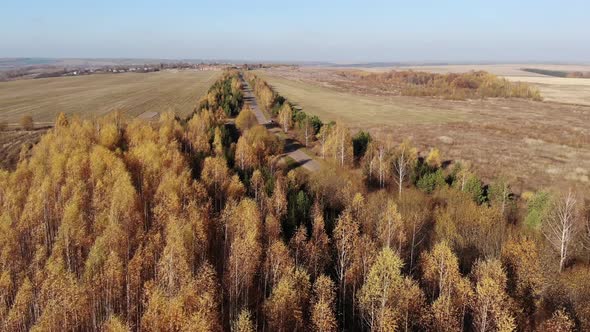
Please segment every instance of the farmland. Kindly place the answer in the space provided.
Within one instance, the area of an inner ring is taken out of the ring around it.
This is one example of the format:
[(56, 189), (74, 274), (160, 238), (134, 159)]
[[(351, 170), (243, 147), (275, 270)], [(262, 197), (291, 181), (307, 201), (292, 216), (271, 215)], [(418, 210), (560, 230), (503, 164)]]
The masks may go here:
[(580, 78), (572, 78), (545, 76), (508, 76), (507, 79), (513, 81), (521, 81), (529, 83), (538, 88), (546, 101), (550, 101), (562, 103), (589, 105), (590, 107), (590, 79)]
[[(590, 71), (590, 65), (584, 65), (528, 64), (490, 64), (486, 65), (478, 64), (472, 65), (438, 65), (410, 66), (370, 67), (340, 68), (345, 69), (368, 72), (383, 72), (393, 70), (408, 70), (423, 71), (442, 74), (455, 73), (463, 73), (474, 70), (482, 70), (505, 78), (514, 82), (526, 82), (537, 88), (546, 101), (552, 101), (561, 103), (590, 105), (590, 80), (586, 79), (563, 77), (558, 77), (540, 74), (540, 72), (562, 72), (565, 74), (573, 72), (581, 72), (585, 73)], [(538, 72), (532, 72), (527, 69), (533, 68)]]
[[(548, 94), (545, 102), (501, 98), (484, 100), (455, 101), (420, 97), (392, 96), (359, 89), (341, 82), (346, 79), (334, 70), (322, 70), (302, 68), (298, 70), (278, 69), (259, 71), (275, 89), (308, 112), (327, 120), (342, 121), (354, 130), (367, 130), (376, 137), (397, 143), (407, 137), (424, 150), (434, 146), (440, 148), (446, 159), (471, 161), (485, 179), (490, 180), (499, 175), (515, 174), (516, 190), (521, 191), (546, 187), (588, 186), (590, 168), (590, 124), (587, 120), (590, 116), (590, 106), (557, 103), (552, 100), (567, 100), (568, 85), (562, 85), (555, 95)], [(559, 78), (530, 77), (531, 82), (540, 88), (542, 94), (552, 87), (542, 80)], [(571, 91), (576, 98), (588, 98), (590, 94)]]
[[(9, 82), (0, 82), (0, 123), (8, 124), (8, 131), (0, 131), (0, 168), (12, 168), (17, 163), (22, 144), (35, 144), (46, 131), (47, 126), (51, 126), (56, 116), (60, 112), (85, 118), (97, 117), (113, 111), (120, 111), (130, 117), (138, 117), (148, 120), (154, 119), (159, 112), (172, 111), (181, 116), (186, 116), (193, 110), (199, 98), (205, 94), (210, 86), (217, 78), (221, 72), (217, 71), (196, 71), (182, 70), (140, 74), (134, 73), (93, 75), (87, 76), (21, 80)], [(19, 119), (26, 115), (32, 115), (36, 129), (31, 131), (21, 130), (18, 125)]]
[(193, 109), (198, 100), (221, 73), (217, 71), (202, 71), (182, 70), (180, 71), (166, 71), (143, 74), (132, 73), (118, 74), (110, 74), (14, 81), (0, 83), (0, 122), (15, 123), (24, 115), (31, 115), (36, 123), (46, 124), (51, 122), (59, 112), (78, 115), (83, 118), (98, 116), (114, 111), (120, 111), (133, 118), (145, 112), (158, 112), (173, 111), (180, 115), (188, 115)]

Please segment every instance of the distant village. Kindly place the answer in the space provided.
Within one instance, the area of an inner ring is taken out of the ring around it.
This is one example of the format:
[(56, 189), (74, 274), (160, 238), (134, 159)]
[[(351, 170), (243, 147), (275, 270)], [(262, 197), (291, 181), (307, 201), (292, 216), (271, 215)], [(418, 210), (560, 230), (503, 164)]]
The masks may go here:
[(94, 67), (68, 68), (58, 71), (37, 74), (34, 78), (60, 77), (65, 76), (75, 76), (112, 73), (110, 74), (134, 72), (135, 73), (144, 73), (157, 72), (163, 70), (175, 69), (212, 70), (221, 70), (233, 65), (229, 64), (208, 64), (204, 63), (196, 64), (179, 62), (181, 63), (165, 63), (155, 64), (133, 65), (126, 65), (106, 66), (95, 68)]
[(0, 81), (6, 81), (24, 79), (34, 79), (58, 77), (79, 76), (85, 75), (102, 74), (137, 73), (148, 73), (166, 70), (200, 70), (204, 71), (219, 70), (223, 70), (229, 68), (240, 68), (245, 70), (249, 70), (277, 66), (277, 64), (247, 64), (221, 63), (162, 62), (161, 63), (139, 64), (129, 64), (107, 65), (102, 66), (94, 64), (70, 66), (44, 65), (35, 65), (7, 70), (0, 70)]
[(0, 71), (0, 81), (6, 81), (22, 79), (33, 79), (57, 77), (77, 76), (99, 74), (138, 73), (147, 73), (156, 72), (164, 70), (182, 70), (186, 69), (197, 70), (222, 70), (229, 67), (236, 67), (238, 66), (230, 63), (202, 63), (172, 62), (174, 63), (129, 64), (99, 66), (95, 65), (80, 66), (60, 67), (52, 65), (44, 65), (30, 66), (8, 70)]

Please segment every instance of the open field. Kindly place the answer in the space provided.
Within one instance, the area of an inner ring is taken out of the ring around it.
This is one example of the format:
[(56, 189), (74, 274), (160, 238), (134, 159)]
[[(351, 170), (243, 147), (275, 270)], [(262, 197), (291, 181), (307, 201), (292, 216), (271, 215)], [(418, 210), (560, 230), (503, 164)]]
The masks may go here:
[(522, 64), (472, 64), (456, 65), (452, 64), (448, 65), (421, 65), (366, 67), (359, 66), (355, 67), (337, 67), (336, 69), (348, 68), (376, 72), (381, 72), (393, 70), (410, 70), (432, 72), (443, 74), (448, 73), (462, 73), (474, 70), (476, 71), (481, 70), (486, 71), (499, 76), (518, 76), (541, 77), (546, 77), (546, 75), (523, 71), (522, 68), (532, 68), (548, 70), (565, 71), (590, 71), (590, 65), (550, 64), (520, 63)]
[(524, 68), (533, 68), (537, 69), (570, 72), (590, 72), (590, 65), (544, 64), (524, 64), (498, 64), (448, 65), (400, 66), (378, 67), (347, 67), (327, 68), (323, 71), (361, 70), (369, 72), (384, 72), (394, 70), (409, 70), (431, 72), (442, 74), (451, 73), (462, 73), (474, 70), (476, 71), (481, 70), (489, 72), (498, 76), (502, 76), (511, 81), (518, 81), (530, 83), (535, 87), (539, 89), (545, 100), (563, 103), (590, 105), (590, 79), (584, 78), (563, 78), (539, 74), (522, 70)]
[(422, 151), (432, 147), (439, 147), (446, 159), (471, 161), (480, 174), (488, 181), (498, 175), (517, 176), (514, 180), (515, 190), (520, 191), (550, 186), (577, 187), (590, 186), (590, 107), (549, 102), (537, 102), (519, 99), (500, 99), (453, 101), (430, 98), (374, 95), (357, 91), (345, 91), (334, 81), (343, 78), (318, 70), (300, 70), (273, 69), (258, 72), (280, 93), (309, 113), (320, 116), (324, 121), (342, 121), (355, 130), (368, 130), (377, 137), (396, 143), (409, 136)]
[(18, 130), (13, 130), (0, 132), (0, 169), (10, 169), (14, 167), (18, 161), (23, 144), (35, 144), (40, 140), (42, 135), (46, 133), (47, 128), (40, 128), (32, 131)]
[(0, 131), (0, 168), (9, 168), (14, 167), (23, 144), (38, 142), (46, 128), (27, 131), (16, 129), (19, 119), (24, 115), (31, 115), (37, 127), (52, 125), (57, 113), (64, 111), (67, 114), (75, 114), (85, 118), (102, 115), (117, 110), (121, 111), (131, 117), (140, 117), (148, 121), (157, 120), (159, 112), (171, 110), (182, 116), (190, 114), (200, 97), (204, 95), (221, 72), (217, 71), (202, 71), (182, 70), (140, 74), (133, 73), (121, 74), (106, 74), (75, 77), (64, 77), (6, 82), (0, 82), (0, 122), (8, 123), (13, 130)]
[(362, 96), (333, 90), (329, 88), (272, 76), (263, 76), (282, 94), (309, 113), (317, 115), (326, 120), (337, 120), (341, 119), (353, 123), (361, 121), (358, 125), (359, 129), (365, 126), (371, 126), (422, 123), (444, 123), (462, 120), (466, 120), (467, 113), (461, 110), (448, 110), (437, 111), (431, 103), (425, 103), (418, 98), (406, 98), (409, 102), (402, 104), (391, 102), (391, 97), (375, 96)]
[(102, 115), (117, 110), (134, 117), (146, 112), (163, 112), (171, 110), (180, 115), (187, 115), (192, 111), (198, 100), (205, 93), (221, 72), (217, 71), (204, 71), (183, 70), (179, 71), (166, 71), (151, 73), (142, 73), (108, 74), (28, 80), (21, 80), (9, 82), (0, 82), (0, 121), (15, 123), (24, 115), (31, 115), (35, 122), (44, 123), (51, 122), (59, 112), (87, 117)]
[(520, 81), (529, 83), (538, 88), (545, 100), (563, 103), (579, 104), (584, 105), (590, 105), (590, 79), (586, 78), (566, 78), (547, 76), (506, 76), (506, 79), (513, 81)]

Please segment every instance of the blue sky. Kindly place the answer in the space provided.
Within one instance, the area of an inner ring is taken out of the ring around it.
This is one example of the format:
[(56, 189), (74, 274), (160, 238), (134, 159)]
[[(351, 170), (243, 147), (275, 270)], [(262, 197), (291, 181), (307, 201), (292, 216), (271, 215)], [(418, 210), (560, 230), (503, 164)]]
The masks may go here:
[(109, 57), (226, 59), (249, 60), (360, 62), (393, 61), (445, 61), (456, 62), (479, 61), (541, 61), (590, 62), (590, 1), (499, 0), (473, 1), (433, 0), (397, 1), (341, 1), (304, 0), (284, 2), (276, 1), (180, 1), (56, 0), (52, 1), (0, 0), (0, 57)]

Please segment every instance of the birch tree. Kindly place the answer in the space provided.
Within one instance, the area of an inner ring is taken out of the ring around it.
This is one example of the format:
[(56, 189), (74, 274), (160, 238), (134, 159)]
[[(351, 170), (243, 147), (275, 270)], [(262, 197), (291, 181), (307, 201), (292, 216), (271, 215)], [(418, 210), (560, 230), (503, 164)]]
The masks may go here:
[(314, 132), (314, 128), (311, 122), (310, 116), (306, 116), (303, 121), (302, 126), (303, 126), (302, 130), (305, 142), (305, 144), (306, 148), (309, 144), (310, 140), (313, 136)]
[(284, 132), (287, 133), (290, 128), (291, 130), (291, 128), (293, 124), (292, 120), (293, 114), (292, 109), (289, 103), (285, 102), (281, 108), (279, 112), (278, 117), (279, 122), (281, 125)]
[(322, 332), (327, 332), (336, 331), (337, 327), (337, 320), (334, 312), (335, 306), (335, 287), (333, 282), (328, 276), (321, 274), (316, 280), (313, 287), (313, 293), (311, 314), (311, 318), (315, 331)]
[(387, 203), (387, 205), (377, 223), (377, 236), (381, 242), (382, 246), (395, 249), (400, 254), (402, 249), (402, 245), (406, 242), (406, 236), (403, 227), (403, 222), (402, 217), (398, 210), (397, 206), (394, 201), (390, 199)]
[(410, 173), (413, 169), (417, 156), (417, 152), (416, 148), (412, 147), (410, 142), (406, 140), (398, 147), (397, 151), (392, 160), (393, 178), (395, 182), (398, 186), (398, 194), (401, 196), (404, 183), (409, 177)]
[(474, 330), (478, 332), (495, 331), (513, 331), (516, 329), (514, 316), (511, 311), (512, 304), (511, 300), (506, 293), (506, 288), (507, 278), (499, 260), (492, 259), (484, 262), (477, 262), (473, 270), (473, 276), (475, 280), (475, 292), (473, 301), (471, 303), (472, 310), (474, 314)]
[(359, 292), (359, 303), (366, 323), (371, 331), (393, 331), (398, 327), (399, 315), (397, 311), (397, 298), (404, 282), (401, 273), (403, 262), (396, 253), (386, 246), (378, 256), (371, 268), (364, 285)]
[(493, 206), (497, 206), (500, 209), (502, 216), (505, 216), (507, 207), (510, 200), (510, 185), (507, 179), (500, 177), (495, 182), (490, 185), (488, 195), (491, 202)]
[(240, 112), (236, 118), (235, 122), (237, 127), (243, 132), (254, 126), (258, 124), (257, 119), (255, 115), (251, 109), (247, 106), (245, 106)]
[(559, 254), (559, 272), (562, 272), (566, 262), (569, 257), (571, 247), (579, 229), (577, 211), (576, 209), (577, 199), (571, 191), (557, 202), (553, 208), (542, 229), (543, 234), (551, 245)]
[(250, 313), (247, 309), (243, 309), (240, 313), (237, 319), (232, 322), (231, 332), (255, 332), (256, 330), (252, 321), (252, 318)]
[(256, 157), (252, 148), (244, 137), (240, 137), (236, 145), (235, 158), (237, 164), (239, 168), (243, 171), (245, 171), (253, 167), (256, 162)]
[(249, 291), (253, 284), (255, 274), (259, 267), (261, 261), (262, 249), (261, 239), (262, 235), (260, 216), (256, 203), (252, 200), (246, 198), (241, 201), (228, 220), (227, 235), (231, 243), (229, 255), (226, 268), (227, 274), (226, 286), (230, 295), (230, 317), (233, 318), (237, 317), (239, 308), (243, 305), (247, 304), (249, 299)]
[(334, 232), (334, 236), (333, 240), (336, 251), (336, 274), (338, 278), (340, 293), (340, 301), (342, 305), (342, 313), (344, 311), (346, 300), (346, 292), (345, 279), (352, 264), (353, 260), (354, 249), (359, 237), (359, 224), (353, 218), (349, 210), (345, 210), (338, 220)]
[(325, 159), (326, 151), (329, 138), (330, 137), (333, 130), (333, 126), (331, 124), (327, 124), (323, 126), (322, 126), (317, 136), (321, 146), (322, 159)]
[(343, 167), (350, 164), (353, 160), (353, 149), (352, 138), (349, 129), (345, 126), (341, 124), (337, 124), (331, 131), (326, 143), (329, 152), (335, 161), (339, 166)]

